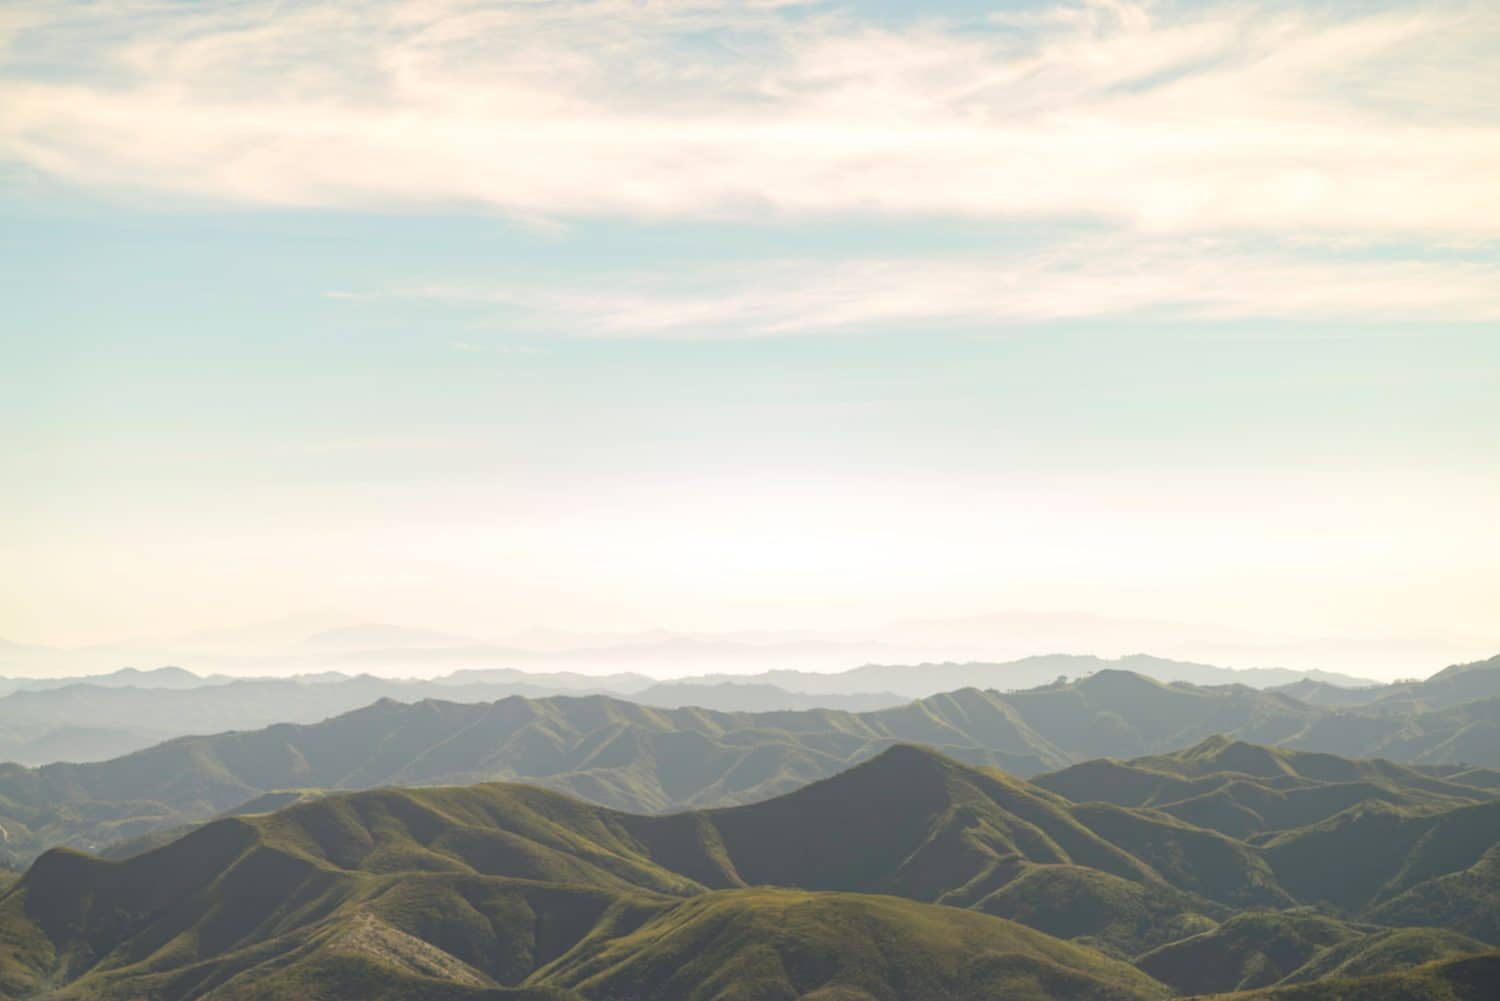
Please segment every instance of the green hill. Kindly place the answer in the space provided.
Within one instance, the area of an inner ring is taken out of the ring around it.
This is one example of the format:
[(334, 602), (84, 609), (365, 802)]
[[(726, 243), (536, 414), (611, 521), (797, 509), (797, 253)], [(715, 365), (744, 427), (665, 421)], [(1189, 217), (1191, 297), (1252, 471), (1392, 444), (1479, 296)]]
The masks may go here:
[(1291, 696), (1309, 704), (1345, 708), (1365, 708), (1376, 712), (1402, 714), (1448, 708), (1468, 702), (1500, 697), (1500, 655), (1483, 661), (1449, 666), (1424, 680), (1358, 687), (1343, 687), (1307, 677), (1268, 690)]
[(1318, 902), (1353, 911), (1387, 902), (1432, 880), (1485, 866), (1500, 836), (1500, 801), (1461, 808), (1434, 815), (1414, 815), (1378, 803), (1351, 809), (1311, 827), (1282, 833), (1266, 843), (1262, 853), (1282, 884), (1300, 900)]
[[(1453, 985), (1455, 956), (1481, 956), (1490, 946), (1442, 926), (1494, 912), (1491, 884), (1475, 883), (1500, 855), (1491, 802), (1412, 814), (1375, 802), (1255, 844), (1197, 827), (1155, 808), (1071, 801), (1037, 785), (912, 746), (896, 746), (847, 771), (758, 804), (665, 815), (626, 814), (531, 785), (391, 788), (304, 800), (278, 810), (219, 819), (156, 849), (116, 862), (54, 849), (0, 895), (0, 998), (110, 998), (513, 998), (588, 1001), (658, 998), (971, 999), (1158, 998), (1168, 994), (1362, 983)], [(1233, 764), (1274, 782), (1409, 781), (1433, 795), (1447, 795), (1439, 779), (1374, 763), (1327, 760), (1216, 741), (1153, 764), (1173, 781), (1201, 782)], [(1305, 907), (1330, 886), (1339, 889), (1327, 906), (1361, 911), (1359, 922)], [(1388, 911), (1420, 909), (1403, 928)]]
[(1494, 792), (1381, 760), (1361, 761), (1326, 754), (1254, 745), (1217, 735), (1187, 750), (1124, 761), (1098, 760), (1035, 778), (1035, 783), (1078, 802), (1097, 800), (1125, 806), (1153, 807), (1192, 824), (1240, 838), (1312, 825), (1361, 804), (1379, 804), (1410, 813), (1435, 813), (1492, 799)]
[(1369, 909), (1370, 919), (1393, 925), (1426, 926), (1451, 929), (1500, 946), (1500, 847), (1491, 846), (1472, 864), (1418, 883), (1382, 900)]
[(1423, 681), (1390, 686), (1368, 705), (1376, 711), (1401, 713), (1450, 708), (1469, 702), (1500, 697), (1500, 655), (1483, 661), (1450, 666)]
[[(1005, 820), (1001, 795), (1084, 853), (1127, 869), (1043, 792), (1035, 803), (1025, 787), (904, 747), (785, 801), (711, 813), (653, 817), (621, 814), (536, 788), (503, 785), (380, 791), (329, 797), (268, 814), (219, 820), (157, 850), (114, 863), (63, 850), (48, 852), (0, 901), (0, 991), (13, 998), (55, 986), (60, 997), (325, 996), (345, 997), (350, 983), (373, 996), (453, 996), (500, 987), (555, 988), (583, 998), (703, 996), (704, 970), (718, 970), (729, 987), (710, 996), (1143, 998), (1164, 996), (1161, 986), (1116, 960), (988, 914), (876, 895), (739, 889), (705, 892), (707, 887), (794, 881), (892, 887), (913, 878), (931, 895), (969, 874), (902, 864), (903, 850), (951, 829), (954, 802), (962, 798), (991, 823)], [(859, 864), (820, 875), (815, 848), (798, 869), (774, 870), (781, 846), (760, 843), (758, 835), (797, 814), (808, 845), (842, 840)], [(879, 789), (893, 790), (866, 809), (904, 809), (923, 820), (918, 826), (821, 829)], [(935, 779), (939, 796), (910, 780)]]
[[(1273, 884), (1297, 902), (1384, 925), (1441, 928), (1500, 945), (1500, 807), (1493, 790), (1453, 781), (1470, 773), (1450, 769), (1446, 776), (1382, 761), (1360, 761), (1285, 749), (1260, 747), (1219, 737), (1180, 752), (1128, 760), (1089, 762), (1034, 779), (1034, 784), (1079, 802), (1080, 819), (1107, 808), (1101, 801), (1155, 811), (1229, 836), (1254, 849), (1273, 872)], [(1093, 828), (1123, 848), (1129, 842), (1095, 822)], [(1172, 882), (1180, 889), (1190, 886), (1182, 876)]]
[(1400, 971), (1451, 957), (1482, 954), (1493, 950), (1477, 940), (1453, 932), (1414, 928), (1401, 928), (1372, 932), (1324, 951), (1285, 979), (1283, 983), (1300, 983), (1331, 979), (1359, 978)]
[(278, 725), (262, 730), (179, 739), (112, 761), (77, 765), (0, 766), (0, 821), (7, 833), (0, 852), (22, 862), (51, 844), (90, 849), (212, 817), (272, 791), (293, 788), (359, 789), (380, 786), (527, 780), (621, 809), (649, 812), (765, 799), (837, 772), (897, 742), (912, 741), (942, 748), (969, 760), (1031, 775), (1068, 759), (1026, 728), (1006, 705), (974, 691), (935, 698), (919, 704), (863, 714), (825, 710), (732, 714), (693, 709), (662, 710), (604, 697), (511, 698), (481, 705), (426, 701), (409, 705), (388, 700), (314, 725)]
[(980, 1001), (996, 998), (1065, 998), (1074, 1001), (1109, 1001), (1166, 996), (1165, 988), (1131, 968), (1027, 928), (980, 914), (879, 896), (775, 890), (748, 890), (710, 893), (666, 910), (625, 936), (592, 939), (544, 969), (537, 980), (576, 989), (585, 996), (634, 1001), (680, 998), (712, 998), (718, 1001), (762, 1001), (769, 998), (805, 998), (820, 1001), (865, 1001), (894, 997)]
[[(1004, 917), (1055, 936), (1088, 945), (1121, 958), (1133, 957), (1155, 947), (1216, 927), (1212, 916), (1223, 916), (1229, 912), (1180, 891), (1135, 882), (1085, 867), (1065, 864), (1035, 864), (1017, 867), (1014, 875), (967, 906), (998, 916)], [(962, 904), (967, 898), (958, 894), (948, 900)]]
[(1168, 944), (1137, 958), (1137, 967), (1184, 994), (1225, 993), (1281, 985), (1362, 978), (1408, 970), (1436, 961), (1493, 952), (1490, 946), (1454, 932), (1415, 928), (1388, 928), (1348, 923), (1306, 910), (1281, 913), (1265, 912), (1238, 915), (1212, 930)]
[(1108, 756), (1130, 756), (1170, 750), (1193, 744), (1211, 735), (1230, 733), (1244, 740), (1265, 743), (1288, 743), (1326, 712), (1290, 698), (1237, 685), (1198, 687), (1182, 683), (1165, 684), (1128, 671), (1104, 670), (1076, 682), (1011, 693), (1003, 697), (1029, 726), (1078, 760)]
[(1272, 985), (1280, 982), (1325, 951), (1363, 937), (1363, 933), (1343, 922), (1317, 914), (1264, 912), (1240, 914), (1214, 929), (1158, 948), (1137, 959), (1138, 967), (1182, 994), (1223, 993)]
[(1500, 953), (1488, 953), (1483, 955), (1438, 961), (1409, 970), (1362, 978), (1325, 980), (1313, 983), (1282, 986), (1257, 991), (1214, 996), (1220, 1001), (1370, 1001), (1491, 1001), (1495, 996), (1495, 985), (1500, 982)]
[[(0, 764), (0, 861), (23, 863), (51, 845), (93, 850), (209, 819), (269, 793), (292, 789), (351, 789), (525, 780), (623, 810), (654, 812), (727, 806), (771, 798), (847, 768), (896, 743), (919, 743), (958, 759), (1028, 777), (1102, 755), (1137, 756), (1128, 772), (1104, 760), (1047, 778), (1048, 787), (1072, 798), (1157, 807), (1188, 823), (1244, 839), (1322, 820), (1358, 803), (1379, 801), (1406, 811), (1434, 811), (1500, 791), (1500, 775), (1473, 765), (1500, 761), (1500, 699), (1414, 716), (1330, 710), (1238, 685), (1211, 687), (1160, 683), (1127, 671), (1103, 670), (1082, 679), (1009, 694), (965, 689), (870, 713), (828, 710), (727, 713), (698, 709), (659, 709), (601, 696), (504, 699), (493, 703), (383, 701), (321, 722), (177, 739), (112, 761), (27, 767)], [(1423, 770), (1371, 764), (1335, 776), (1331, 752), (1364, 755), (1373, 749), (1424, 763)], [(1258, 751), (1254, 742), (1282, 744), (1305, 753)], [(1221, 734), (1224, 746), (1202, 743)]]

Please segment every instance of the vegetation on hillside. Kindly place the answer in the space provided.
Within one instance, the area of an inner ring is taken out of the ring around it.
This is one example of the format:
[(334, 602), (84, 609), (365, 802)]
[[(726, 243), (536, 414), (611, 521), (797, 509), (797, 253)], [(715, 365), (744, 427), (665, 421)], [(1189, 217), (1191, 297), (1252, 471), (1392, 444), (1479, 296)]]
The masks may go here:
[[(1453, 880), (1490, 872), (1500, 834), (1487, 801), (1440, 808), (1449, 793), (1441, 779), (1377, 762), (1342, 761), (1214, 740), (1163, 760), (1127, 763), (1125, 776), (1151, 771), (1185, 782), (1233, 783), (1249, 776), (1294, 788), (1342, 789), (1354, 781), (1437, 798), (1406, 809), (1375, 797), (1316, 824), (1247, 840), (1195, 826), (1157, 807), (1073, 801), (1030, 782), (914, 747), (896, 746), (849, 770), (768, 802), (659, 816), (623, 813), (537, 787), (499, 784), (368, 791), (303, 800), (275, 811), (220, 819), (146, 853), (113, 862), (62, 849), (46, 853), (0, 897), (0, 998), (136, 998), (511, 998), (562, 1001), (801, 998), (829, 1001), (944, 998), (1127, 999), (1275, 988), (1274, 998), (1351, 998), (1342, 985), (1365, 984), (1376, 996), (1478, 999), (1463, 978), (1491, 969), (1496, 940), (1443, 923), (1473, 919), (1474, 904), (1496, 896), (1476, 883), (1438, 907)], [(1392, 925), (1388, 909), (1422, 900), (1432, 927)], [(1399, 833), (1398, 850), (1349, 834), (1372, 822)], [(1316, 875), (1320, 865), (1354, 874), (1343, 879)]]
[[(1004, 695), (969, 688), (870, 713), (821, 710), (744, 713), (658, 709), (602, 696), (506, 699), (491, 703), (383, 701), (319, 723), (183, 738), (111, 761), (30, 768), (0, 764), (0, 859), (22, 864), (53, 844), (95, 851), (212, 818), (270, 793), (303, 789), (354, 789), (502, 780), (535, 783), (625, 811), (658, 812), (739, 804), (771, 798), (864, 761), (895, 743), (919, 743), (964, 761), (1030, 777), (1099, 755), (1144, 756), (1125, 766), (1101, 759), (1047, 778), (1043, 783), (1066, 796), (1162, 809), (1186, 823), (1244, 840), (1320, 821), (1357, 804), (1383, 803), (1399, 811), (1436, 811), (1500, 793), (1500, 774), (1474, 765), (1500, 761), (1500, 722), (1486, 724), (1483, 702), (1413, 717), (1326, 709), (1241, 686), (1165, 685), (1135, 674), (1110, 669), (1079, 680)], [(1413, 769), (1374, 764), (1338, 776), (1323, 770), (1333, 755), (1264, 751), (1262, 760), (1229, 760), (1255, 741), (1354, 755), (1385, 748), (1425, 763)], [(1475, 665), (1462, 677), (1500, 677), (1500, 667)], [(1201, 743), (1222, 733), (1224, 746)]]

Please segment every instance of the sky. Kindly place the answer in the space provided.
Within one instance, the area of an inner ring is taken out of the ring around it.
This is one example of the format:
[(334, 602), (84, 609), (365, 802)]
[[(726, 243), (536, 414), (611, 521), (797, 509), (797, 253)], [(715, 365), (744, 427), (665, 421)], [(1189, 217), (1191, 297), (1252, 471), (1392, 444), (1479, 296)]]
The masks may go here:
[(1021, 609), (1209, 623), (1266, 637), (1345, 637), (1351, 651), (1385, 639), (1423, 658), (1492, 655), (1500, 642), (1500, 11), (1486, 3), (1051, 3), (545, 2), (16, 2), (0, 10), (0, 638), (65, 647), (224, 626), (316, 608), (491, 637), (525, 629), (857, 630), (896, 620)]

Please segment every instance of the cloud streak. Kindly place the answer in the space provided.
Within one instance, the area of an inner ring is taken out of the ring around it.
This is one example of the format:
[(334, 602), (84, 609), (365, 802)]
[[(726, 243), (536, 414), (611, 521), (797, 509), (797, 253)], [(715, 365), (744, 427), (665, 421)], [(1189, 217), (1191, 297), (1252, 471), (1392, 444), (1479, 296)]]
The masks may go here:
[(1170, 8), (1099, 2), (965, 24), (937, 18), (897, 24), (814, 5), (584, 2), (569, 4), (317, 1), (295, 6), (133, 3), (35, 6), (11, 20), (0, 78), (0, 157), (76, 185), (256, 205), (379, 209), (464, 203), (523, 218), (754, 219), (861, 216), (990, 220), (1087, 218), (1143, 234), (1266, 232), (1490, 239), (1500, 232), (1500, 109), (1474, 90), (1500, 56), (1500, 15), (1479, 7), (1433, 5), (1335, 17), (1292, 6)]
[(518, 327), (599, 337), (722, 338), (861, 332), (907, 328), (980, 328), (1098, 318), (1147, 317), (1175, 322), (1219, 322), (1244, 319), (1386, 322), (1418, 327), (1431, 323), (1500, 321), (1500, 264), (1487, 260), (1436, 261), (1342, 256), (1239, 244), (1214, 238), (1144, 240), (1117, 235), (1078, 239), (1027, 252), (993, 257), (765, 261), (731, 268), (708, 265), (685, 272), (652, 272), (548, 286), (429, 282), (373, 292), (329, 291), (329, 297), (351, 299), (390, 297), (492, 309)]

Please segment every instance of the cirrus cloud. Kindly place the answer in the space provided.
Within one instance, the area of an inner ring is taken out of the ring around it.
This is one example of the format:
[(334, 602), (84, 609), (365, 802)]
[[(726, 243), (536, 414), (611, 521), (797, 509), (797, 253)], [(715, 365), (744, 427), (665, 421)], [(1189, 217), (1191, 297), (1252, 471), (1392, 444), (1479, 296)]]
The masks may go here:
[(490, 310), (516, 327), (595, 337), (726, 338), (855, 332), (912, 327), (982, 328), (1128, 316), (1212, 324), (1246, 319), (1399, 324), (1408, 329), (1431, 323), (1500, 321), (1500, 263), (1478, 256), (1437, 261), (1359, 252), (1332, 254), (1322, 245), (1310, 250), (1203, 237), (1146, 239), (1116, 233), (1055, 241), (1042, 248), (990, 256), (765, 260), (731, 267), (707, 264), (681, 271), (666, 269), (552, 284), (428, 280), (388, 289), (328, 291), (330, 299), (396, 298)]
[(0, 76), (0, 157), (77, 185), (268, 206), (387, 208), (465, 203), (524, 218), (753, 219), (862, 215), (996, 220), (1082, 218), (1149, 234), (1239, 231), (1490, 239), (1500, 231), (1500, 111), (1474, 88), (1500, 57), (1500, 15), (1483, 7), (1427, 5), (1340, 14), (1283, 4), (1178, 8), (1107, 1), (1041, 9), (973, 23), (933, 16), (898, 23), (819, 5), (583, 2), (556, 4), (430, 0), (313, 0), (293, 7), (220, 3), (188, 5), (133, 1), (95, 6), (41, 5), (14, 14)]

